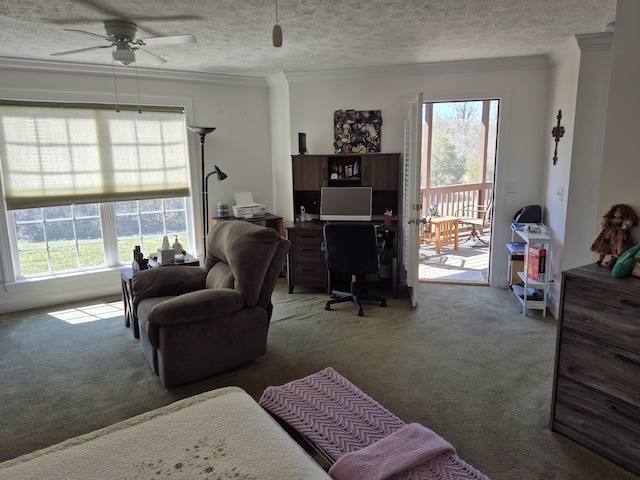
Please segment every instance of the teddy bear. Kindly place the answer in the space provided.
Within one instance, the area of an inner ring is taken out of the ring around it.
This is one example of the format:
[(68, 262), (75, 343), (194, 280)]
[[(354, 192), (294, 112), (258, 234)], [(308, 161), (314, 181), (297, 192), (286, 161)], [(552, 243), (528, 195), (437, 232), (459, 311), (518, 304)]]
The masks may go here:
[(614, 204), (602, 218), (601, 224), (602, 229), (594, 241), (591, 247), (592, 252), (599, 254), (596, 264), (601, 265), (606, 256), (610, 254), (611, 258), (606, 265), (609, 269), (613, 269), (619, 257), (626, 251), (633, 246), (633, 242), (630, 233), (631, 228), (638, 225), (639, 218), (634, 211), (629, 205), (623, 204)]

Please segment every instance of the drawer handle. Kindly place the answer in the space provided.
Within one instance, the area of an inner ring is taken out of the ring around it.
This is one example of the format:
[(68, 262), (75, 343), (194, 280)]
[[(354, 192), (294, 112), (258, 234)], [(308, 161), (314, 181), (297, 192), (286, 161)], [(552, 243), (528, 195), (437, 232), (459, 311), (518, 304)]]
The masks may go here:
[(640, 362), (626, 357), (623, 355), (619, 354), (615, 354), (614, 359), (627, 363), (637, 366), (640, 366)]
[(628, 414), (627, 413), (622, 411), (616, 406), (610, 406), (609, 409), (612, 412), (618, 415), (635, 422), (638, 422), (638, 418), (635, 416)]
[(640, 308), (640, 304), (624, 299), (620, 302), (624, 305), (629, 306), (637, 308)]

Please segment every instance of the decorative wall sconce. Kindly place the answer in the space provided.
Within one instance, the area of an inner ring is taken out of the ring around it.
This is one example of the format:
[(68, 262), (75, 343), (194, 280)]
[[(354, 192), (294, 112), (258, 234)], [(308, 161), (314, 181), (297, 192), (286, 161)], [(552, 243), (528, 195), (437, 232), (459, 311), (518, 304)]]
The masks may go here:
[(557, 125), (552, 129), (551, 133), (555, 140), (555, 147), (553, 159), (553, 165), (556, 165), (558, 159), (557, 155), (558, 145), (560, 138), (564, 136), (565, 131), (564, 127), (560, 125), (560, 123), (562, 116), (562, 111), (560, 109), (557, 116)]

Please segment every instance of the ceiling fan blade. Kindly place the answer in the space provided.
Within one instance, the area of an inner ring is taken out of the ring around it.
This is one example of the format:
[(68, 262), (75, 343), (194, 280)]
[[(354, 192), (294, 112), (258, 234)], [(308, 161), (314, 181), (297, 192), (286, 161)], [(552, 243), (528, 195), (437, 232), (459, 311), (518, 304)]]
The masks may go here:
[(136, 39), (136, 43), (143, 45), (151, 45), (155, 46), (158, 45), (177, 44), (181, 44), (196, 43), (197, 41), (193, 35), (189, 34), (181, 34), (183, 35), (160, 36), (156, 37), (152, 37), (140, 39)]
[(112, 41), (112, 39), (111, 38), (104, 35), (96, 34), (89, 32), (81, 30), (73, 29), (63, 29), (63, 30), (77, 33), (89, 36), (96, 38), (100, 38), (108, 41)]
[[(202, 20), (204, 17), (197, 15), (184, 15), (162, 16), (153, 16), (137, 15), (133, 18), (118, 14), (107, 14), (109, 20), (120, 20), (129, 21), (135, 23), (161, 21), (180, 21), (180, 22), (196, 20)], [(52, 19), (48, 18), (42, 20), (55, 25), (70, 25), (96, 23), (104, 22), (105, 15), (91, 17), (84, 17), (64, 18)]]
[(136, 50), (144, 53), (149, 56), (147, 58), (156, 64), (162, 64), (167, 63), (167, 60), (145, 49), (141, 47), (137, 47), (132, 50)]
[(54, 53), (50, 55), (54, 56), (61, 56), (75, 54), (94, 50), (106, 48), (110, 48), (113, 46), (111, 45), (102, 45), (104, 46), (99, 46), (91, 47), (80, 49), (69, 51)]

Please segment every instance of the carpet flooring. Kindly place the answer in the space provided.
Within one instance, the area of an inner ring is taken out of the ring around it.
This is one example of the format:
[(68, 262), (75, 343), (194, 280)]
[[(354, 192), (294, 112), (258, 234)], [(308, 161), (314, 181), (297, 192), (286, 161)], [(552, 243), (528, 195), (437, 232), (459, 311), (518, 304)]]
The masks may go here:
[(274, 314), (269, 333), (268, 353), (246, 365), (205, 380), (167, 391), (151, 372), (130, 329), (124, 326), (120, 301), (96, 302), (95, 307), (73, 305), (0, 315), (0, 460), (5, 460), (111, 424), (186, 397), (224, 386), (237, 385), (257, 399), (267, 386), (281, 384), (330, 366), (407, 423), (418, 422), (432, 429), (455, 446), (459, 456), (494, 480), (631, 480), (640, 478), (560, 435), (548, 431), (557, 321), (550, 316), (522, 316), (519, 304), (510, 291), (488, 287), (420, 284), (420, 307), (413, 309), (406, 298), (388, 298), (388, 306), (365, 305), (365, 317), (357, 317), (355, 308), (346, 303), (325, 312), (326, 293), (301, 290), (288, 295), (285, 279), (280, 279), (274, 293)]

